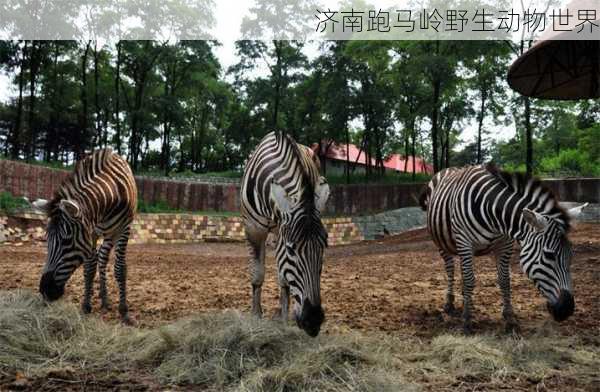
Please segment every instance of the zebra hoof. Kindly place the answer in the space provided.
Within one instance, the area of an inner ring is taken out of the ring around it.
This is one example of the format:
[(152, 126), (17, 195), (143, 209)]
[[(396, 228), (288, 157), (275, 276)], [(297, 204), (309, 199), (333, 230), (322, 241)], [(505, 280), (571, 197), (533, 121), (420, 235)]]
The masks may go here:
[(276, 321), (287, 323), (287, 317), (284, 318), (283, 314), (282, 316), (282, 312), (281, 309), (279, 309), (272, 315), (271, 320)]
[(135, 320), (130, 317), (129, 315), (126, 315), (121, 317), (121, 321), (123, 325), (128, 326), (132, 326), (130, 327), (136, 326), (136, 324)]
[(253, 316), (260, 319), (262, 318), (263, 314), (262, 308), (258, 307), (260, 308), (253, 308), (251, 312), (252, 316)]
[(84, 314), (90, 314), (92, 310), (92, 308), (91, 304), (87, 303), (83, 303), (81, 307)]
[(446, 303), (443, 308), (444, 312), (445, 313), (450, 316), (457, 316), (461, 313), (454, 307), (454, 304), (450, 303)]
[(468, 336), (474, 334), (474, 331), (472, 323), (465, 323), (463, 326), (463, 334)]
[(505, 325), (505, 329), (506, 333), (511, 334), (520, 334), (521, 331), (519, 323), (515, 320), (510, 320), (512, 321), (507, 321)]
[(101, 306), (100, 310), (103, 312), (108, 312), (112, 310), (111, 305), (108, 303), (102, 303)]

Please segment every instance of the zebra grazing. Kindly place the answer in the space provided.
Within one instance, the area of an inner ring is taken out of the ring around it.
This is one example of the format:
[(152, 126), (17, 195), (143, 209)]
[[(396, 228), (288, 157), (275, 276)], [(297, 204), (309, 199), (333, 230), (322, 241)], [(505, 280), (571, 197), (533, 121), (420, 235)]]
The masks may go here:
[[(93, 292), (93, 281), (98, 267), (100, 275), (100, 294), (102, 310), (109, 309), (106, 285), (106, 268), (111, 249), (115, 246), (116, 259), (114, 270), (120, 293), (119, 312), (124, 323), (130, 323), (126, 294), (126, 249), (130, 232), (130, 226), (135, 214), (137, 202), (137, 189), (132, 172), (126, 161), (109, 149), (96, 151), (77, 163), (74, 171), (61, 185), (51, 201), (39, 200), (33, 203), (35, 208), (46, 213), (49, 218), (47, 229), (48, 245), (48, 256), (40, 282), (40, 291), (44, 298), (50, 301), (58, 300), (64, 293), (64, 288), (67, 281), (79, 265), (84, 264), (84, 273), (85, 287), (82, 308), (84, 313), (91, 312), (91, 299)], [(97, 240), (101, 235), (104, 239), (101, 247), (97, 250)]]
[(262, 313), (261, 302), (261, 290), (264, 279), (265, 241), (270, 230), (277, 229), (276, 257), (278, 269), (278, 280), (280, 287), (280, 304), (279, 317), (287, 322), (290, 293), (295, 300), (295, 317), (297, 324), (311, 336), (318, 335), (324, 316), (320, 295), (320, 279), (324, 250), (327, 245), (327, 233), (321, 221), (320, 215), (329, 195), (329, 186), (319, 174), (319, 169), (311, 150), (305, 146), (298, 144), (288, 135), (272, 132), (264, 137), (249, 159), (244, 172), (241, 189), (241, 210), (251, 254), (252, 288), (252, 313), (260, 317)]
[(427, 213), (428, 230), (444, 261), (448, 279), (445, 310), (448, 314), (454, 312), (454, 265), (453, 256), (458, 255), (461, 260), (463, 284), (464, 326), (466, 333), (471, 330), (472, 296), (475, 280), (472, 263), (472, 257), (492, 253), (496, 256), (498, 281), (503, 297), (503, 316), (509, 329), (518, 327), (511, 304), (510, 281), (510, 262), (514, 240), (521, 245), (520, 264), (522, 269), (548, 301), (547, 309), (557, 321), (563, 321), (574, 313), (574, 304), (570, 266), (572, 247), (567, 237), (570, 217), (580, 213), (584, 206), (566, 211), (561, 208), (553, 194), (537, 180), (520, 174), (512, 174), (499, 170), (492, 165), (481, 165), (461, 168), (450, 168), (439, 172), (433, 177), (421, 198), (421, 206)]

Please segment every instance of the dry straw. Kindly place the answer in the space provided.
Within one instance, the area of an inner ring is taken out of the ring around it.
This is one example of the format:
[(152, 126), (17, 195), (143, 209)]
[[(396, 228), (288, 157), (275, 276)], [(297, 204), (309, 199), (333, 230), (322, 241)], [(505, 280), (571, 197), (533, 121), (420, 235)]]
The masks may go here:
[(30, 379), (53, 377), (75, 380), (92, 376), (96, 380), (144, 379), (164, 385), (194, 385), (210, 390), (265, 391), (383, 391), (437, 389), (500, 389), (509, 385), (530, 388), (543, 386), (548, 381), (577, 388), (592, 389), (599, 386), (600, 348), (598, 337), (581, 338), (557, 336), (553, 326), (547, 326), (534, 335), (526, 338), (504, 335), (487, 335), (468, 337), (457, 334), (444, 334), (425, 342), (411, 336), (348, 333), (325, 335), (312, 339), (294, 327), (286, 327), (274, 322), (255, 319), (235, 311), (194, 316), (156, 329), (139, 329), (104, 322), (94, 316), (83, 317), (76, 306), (62, 302), (48, 307), (37, 295), (27, 291), (0, 292), (0, 372), (6, 376), (20, 372)]

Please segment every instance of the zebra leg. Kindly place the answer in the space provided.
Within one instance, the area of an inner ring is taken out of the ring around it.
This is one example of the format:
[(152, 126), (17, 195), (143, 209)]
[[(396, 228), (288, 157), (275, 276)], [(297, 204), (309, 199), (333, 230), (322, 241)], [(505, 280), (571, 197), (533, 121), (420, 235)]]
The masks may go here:
[(443, 259), (445, 264), (445, 268), (447, 276), (447, 283), (446, 302), (443, 308), (445, 313), (451, 315), (455, 315), (456, 311), (454, 304), (454, 261), (453, 256), (449, 254), (444, 251), (439, 251)]
[(93, 289), (94, 279), (96, 274), (97, 262), (98, 255), (96, 251), (92, 258), (84, 261), (84, 298), (82, 304), (82, 309), (83, 313), (87, 314), (91, 313), (92, 308), (91, 304), (91, 300), (93, 293)]
[(280, 303), (280, 307), (274, 315), (272, 319), (278, 319), (286, 323), (287, 323), (289, 315), (290, 291), (289, 285), (283, 280), (285, 279), (279, 278), (280, 291), (280, 295), (279, 299)]
[(466, 243), (460, 244), (458, 238), (457, 239), (458, 253), (461, 259), (463, 304), (463, 317), (464, 321), (463, 328), (464, 332), (468, 334), (472, 332), (472, 295), (475, 283), (475, 279), (472, 262), (473, 260), (473, 253), (470, 245)]
[(127, 228), (117, 240), (115, 249), (116, 259), (114, 267), (114, 274), (119, 287), (119, 311), (123, 324), (132, 325), (133, 323), (129, 316), (126, 292), (127, 271), (126, 258), (125, 259), (129, 235), (129, 228)]
[(99, 294), (101, 301), (101, 309), (105, 311), (110, 310), (110, 304), (108, 298), (107, 291), (107, 287), (106, 270), (110, 253), (113, 246), (113, 241), (109, 238), (105, 238), (98, 252), (98, 259), (99, 281)]
[(506, 324), (507, 331), (518, 331), (519, 325), (514, 314), (511, 301), (510, 272), (510, 261), (512, 254), (512, 250), (513, 246), (512, 241), (509, 241), (500, 248), (495, 251), (497, 271), (498, 284), (501, 288), (503, 300), (503, 309), (502, 314)]
[(249, 245), (251, 257), (250, 263), (252, 290), (252, 307), (251, 311), (254, 316), (262, 317), (261, 297), (262, 285), (264, 281), (265, 269), (265, 254), (266, 248), (265, 244), (268, 232), (251, 233), (247, 230), (247, 238)]

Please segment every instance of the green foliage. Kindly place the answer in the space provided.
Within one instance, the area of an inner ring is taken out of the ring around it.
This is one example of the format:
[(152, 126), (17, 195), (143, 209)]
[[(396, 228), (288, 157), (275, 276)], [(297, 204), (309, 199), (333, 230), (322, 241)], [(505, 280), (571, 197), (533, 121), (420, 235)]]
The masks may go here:
[(138, 199), (137, 211), (141, 213), (170, 213), (177, 212), (177, 209), (171, 208), (165, 200), (159, 200), (153, 203), (148, 203), (141, 199)]
[[(412, 173), (395, 173), (388, 173), (384, 176), (370, 176), (368, 177), (364, 174), (358, 174), (354, 173), (349, 176), (349, 184), (387, 184), (412, 183), (425, 183), (431, 179), (430, 175), (422, 173), (416, 173), (414, 179)], [(328, 175), (326, 177), (329, 184), (346, 184), (346, 175)]]
[[(10, 99), (0, 105), (0, 153), (12, 159), (42, 160), (47, 167), (67, 167), (92, 148), (111, 147), (128, 158), (134, 172), (152, 175), (189, 177), (197, 174), (226, 172), (220, 176), (237, 177), (250, 153), (265, 134), (274, 130), (285, 131), (302, 144), (355, 143), (376, 163), (363, 181), (380, 180), (383, 159), (391, 153), (421, 156), (436, 168), (492, 160), (501, 165), (519, 166), (525, 159), (529, 133), (524, 126), (531, 123), (534, 168), (541, 169), (542, 159), (559, 155), (563, 149), (579, 149), (597, 164), (600, 105), (593, 100), (576, 103), (531, 100), (528, 122), (523, 98), (510, 92), (503, 78), (510, 59), (510, 44), (499, 41), (323, 41), (315, 58), (309, 59), (306, 43), (286, 40), (237, 41), (237, 63), (224, 70), (216, 54), (216, 41), (122, 41), (109, 45), (83, 41), (0, 41), (0, 67), (11, 79)], [(293, 9), (276, 3), (255, 5), (244, 22), (244, 30), (263, 33), (264, 21), (279, 12), (293, 13)], [(179, 7), (182, 17), (172, 23), (183, 26), (200, 13), (210, 15), (213, 2), (203, 1), (193, 5), (176, 2), (165, 7)], [(488, 140), (493, 128), (503, 124), (517, 127), (515, 138), (507, 141)], [(478, 130), (474, 140), (465, 140), (463, 129), (475, 125)], [(304, 0), (295, 9), (313, 9), (314, 1)], [(394, 177), (380, 181), (394, 183), (401, 180)], [(163, 22), (144, 20), (156, 27)]]
[(29, 207), (29, 203), (21, 197), (14, 197), (11, 193), (7, 192), (0, 192), (0, 210), (10, 214), (22, 209)]
[(217, 211), (192, 211), (182, 210), (170, 207), (167, 202), (163, 200), (159, 200), (155, 202), (151, 203), (146, 202), (141, 199), (138, 199), (137, 210), (138, 213), (151, 213), (156, 214), (160, 213), (171, 214), (177, 213), (188, 214), (202, 215), (217, 216), (239, 216), (239, 212)]
[(600, 166), (600, 123), (596, 124), (589, 128), (583, 129), (579, 132), (577, 144), (578, 150), (584, 153), (588, 154), (591, 161)]
[(579, 150), (572, 149), (562, 150), (558, 156), (543, 158), (541, 162), (541, 172), (547, 174), (554, 176), (576, 176), (580, 175), (587, 176), (600, 176), (600, 164), (594, 162), (588, 154)]

